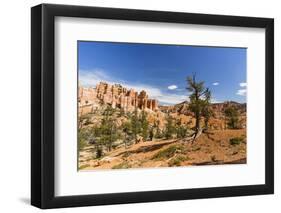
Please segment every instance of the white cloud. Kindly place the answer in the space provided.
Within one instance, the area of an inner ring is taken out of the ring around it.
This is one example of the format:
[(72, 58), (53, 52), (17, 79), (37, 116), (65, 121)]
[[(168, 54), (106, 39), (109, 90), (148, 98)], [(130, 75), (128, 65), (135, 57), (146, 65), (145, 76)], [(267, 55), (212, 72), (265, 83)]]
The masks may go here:
[(243, 88), (244, 89), (238, 89), (236, 93), (237, 94), (235, 95), (246, 96), (247, 92), (247, 83), (245, 82), (241, 82), (240, 84), (239, 82), (239, 86)]
[[(80, 70), (79, 73), (79, 84), (83, 86), (90, 87), (95, 87), (98, 82), (104, 81), (110, 84), (120, 84), (124, 87), (128, 88), (129, 89), (133, 89), (138, 92), (145, 90), (149, 96), (149, 98), (156, 99), (162, 104), (167, 105), (171, 105), (179, 103), (188, 100), (188, 97), (184, 95), (166, 93), (162, 91), (158, 88), (150, 85), (139, 83), (134, 83), (134, 84), (120, 80), (108, 75), (104, 71), (99, 69), (94, 69), (96, 70), (90, 70), (88, 71), (84, 70)], [(178, 87), (176, 85), (172, 85), (170, 86), (174, 86)], [(172, 87), (175, 89), (177, 88)]]
[(247, 90), (245, 89), (239, 89), (236, 94), (242, 96), (246, 96)]
[(87, 71), (83, 70), (79, 70), (79, 83), (81, 86), (90, 87), (95, 87), (97, 83), (98, 83), (101, 81), (106, 81), (109, 83), (113, 83), (112, 80), (114, 80), (103, 71), (99, 69), (95, 69), (93, 70)]
[(246, 87), (247, 85), (247, 83), (246, 82), (242, 82), (238, 85), (240, 85), (240, 87)]
[(162, 94), (161, 96), (155, 97), (161, 104), (166, 105), (172, 105), (176, 104), (189, 100), (189, 98), (188, 97), (184, 95), (168, 94)]
[(219, 84), (219, 82), (215, 82), (211, 85), (218, 86)]
[(169, 90), (174, 90), (178, 88), (176, 85), (171, 85), (169, 86), (168, 87)]

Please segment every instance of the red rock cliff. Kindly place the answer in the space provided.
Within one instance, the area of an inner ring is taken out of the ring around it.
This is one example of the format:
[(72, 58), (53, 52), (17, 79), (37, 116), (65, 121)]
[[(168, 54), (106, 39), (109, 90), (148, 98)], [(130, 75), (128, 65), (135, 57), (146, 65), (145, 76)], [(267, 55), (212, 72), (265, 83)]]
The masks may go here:
[(149, 109), (154, 111), (158, 108), (158, 104), (157, 100), (148, 98), (148, 94), (144, 90), (139, 93), (132, 89), (128, 89), (123, 87), (119, 84), (111, 85), (104, 82), (100, 82), (95, 88), (91, 88), (79, 87), (78, 98), (79, 109), (79, 113), (85, 114), (90, 112), (101, 104), (110, 104), (114, 108), (121, 108), (127, 111), (133, 111), (136, 107), (140, 109)]

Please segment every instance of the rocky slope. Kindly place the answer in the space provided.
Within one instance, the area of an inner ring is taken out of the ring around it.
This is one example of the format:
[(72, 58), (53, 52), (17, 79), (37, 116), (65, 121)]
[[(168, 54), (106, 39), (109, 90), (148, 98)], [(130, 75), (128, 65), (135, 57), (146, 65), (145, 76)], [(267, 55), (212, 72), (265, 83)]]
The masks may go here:
[[(194, 144), (190, 143), (186, 143), (181, 140), (175, 140), (175, 139), (160, 141), (149, 141), (133, 145), (127, 149), (123, 148), (116, 149), (109, 153), (101, 159), (94, 159), (92, 154), (93, 146), (89, 145), (84, 150), (80, 152), (79, 161), (79, 170), (106, 169), (121, 169), (134, 168), (157, 167), (167, 167), (199, 165), (206, 165), (246, 163), (246, 141), (245, 137), (246, 132), (244, 128), (240, 130), (236, 130), (214, 131), (209, 134), (203, 134)], [(230, 138), (242, 138), (238, 143), (231, 143)]]

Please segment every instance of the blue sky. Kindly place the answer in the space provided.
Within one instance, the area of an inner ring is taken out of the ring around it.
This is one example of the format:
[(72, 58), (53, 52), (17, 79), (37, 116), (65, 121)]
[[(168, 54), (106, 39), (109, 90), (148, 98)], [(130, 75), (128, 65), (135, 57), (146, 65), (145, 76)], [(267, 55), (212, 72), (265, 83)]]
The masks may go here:
[(133, 88), (139, 91), (143, 89), (147, 91), (150, 98), (155, 98), (159, 100), (160, 104), (167, 105), (176, 104), (188, 99), (188, 92), (186, 89), (186, 77), (196, 73), (196, 79), (205, 82), (205, 86), (209, 87), (212, 93), (212, 102), (221, 102), (231, 100), (243, 103), (246, 102), (246, 48), (240, 48), (205, 47), (197, 46), (172, 45), (150, 44), (121, 43), (105, 42), (92, 42), (78, 41), (78, 54), (79, 84), (83, 86), (90, 86), (94, 87), (99, 81), (106, 81), (110, 83), (119, 83), (128, 88)]

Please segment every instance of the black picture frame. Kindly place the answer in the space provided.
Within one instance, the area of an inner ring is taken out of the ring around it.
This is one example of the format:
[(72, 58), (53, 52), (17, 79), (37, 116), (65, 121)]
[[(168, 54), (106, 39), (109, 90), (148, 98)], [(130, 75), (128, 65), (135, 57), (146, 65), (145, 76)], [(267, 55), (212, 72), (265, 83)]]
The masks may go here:
[[(31, 204), (42, 209), (51, 208), (69, 207), (114, 204), (148, 202), (205, 198), (215, 198), (220, 197), (270, 194), (274, 193), (274, 20), (270, 18), (245, 17), (172, 12), (108, 8), (96, 7), (74, 6), (46, 4), (42, 4), (31, 8)], [(266, 118), (265, 138), (260, 140), (265, 140), (265, 184), (259, 185), (233, 186), (207, 188), (136, 192), (122, 193), (64, 196), (56, 197), (54, 194), (55, 184), (54, 157), (55, 107), (54, 62), (55, 58), (54, 35), (54, 21), (57, 16), (109, 19), (154, 22), (191, 24), (244, 27), (259, 28), (264, 28), (266, 33), (265, 63), (266, 107)]]

